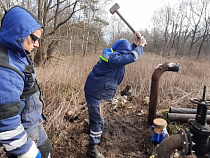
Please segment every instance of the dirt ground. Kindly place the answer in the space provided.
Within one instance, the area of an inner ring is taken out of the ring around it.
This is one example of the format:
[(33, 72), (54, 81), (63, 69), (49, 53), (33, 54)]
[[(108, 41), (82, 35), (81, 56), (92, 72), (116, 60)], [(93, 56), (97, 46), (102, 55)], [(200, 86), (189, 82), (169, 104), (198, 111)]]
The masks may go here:
[[(134, 98), (132, 99), (134, 100), (125, 102), (125, 100), (123, 99), (114, 105), (108, 102), (104, 102), (103, 105), (104, 106), (103, 111), (105, 122), (103, 134), (101, 139), (101, 143), (98, 147), (98, 149), (105, 157), (112, 158), (123, 158), (127, 157), (140, 158), (149, 157), (155, 149), (155, 147), (150, 140), (153, 133), (147, 123), (147, 114), (148, 107), (146, 103), (140, 102)], [(80, 111), (77, 119), (73, 122), (69, 122), (70, 125), (67, 132), (66, 129), (60, 138), (63, 139), (58, 142), (54, 142), (55, 150), (52, 157), (67, 158), (81, 158), (85, 157), (86, 149), (86, 145), (88, 142), (89, 125), (88, 124), (88, 115), (87, 106)], [(54, 139), (51, 140), (57, 140), (58, 136), (54, 135)], [(63, 148), (59, 148), (61, 142), (64, 143), (62, 147)]]
[[(156, 153), (157, 146), (156, 146), (151, 142), (151, 138), (154, 133), (147, 122), (148, 105), (149, 99), (137, 98), (131, 96), (129, 97), (118, 97), (117, 103), (103, 102), (103, 111), (105, 122), (104, 129), (100, 144), (97, 149), (107, 158), (153, 158)], [(53, 158), (85, 158), (86, 150), (86, 146), (88, 142), (89, 127), (88, 122), (88, 113), (87, 108), (85, 105), (84, 108), (78, 112), (78, 118), (72, 122), (67, 119), (67, 125), (65, 129), (58, 135), (54, 134), (51, 138), (53, 142), (54, 146)]]

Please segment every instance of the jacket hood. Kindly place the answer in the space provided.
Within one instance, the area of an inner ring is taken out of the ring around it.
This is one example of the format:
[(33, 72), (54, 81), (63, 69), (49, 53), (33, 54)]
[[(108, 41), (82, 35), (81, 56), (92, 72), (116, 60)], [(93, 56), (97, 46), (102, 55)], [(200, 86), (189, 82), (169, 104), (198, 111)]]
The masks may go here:
[(112, 47), (113, 51), (119, 52), (119, 53), (123, 54), (131, 51), (132, 49), (132, 47), (129, 41), (125, 39), (121, 39), (117, 41), (116, 41)]
[(23, 43), (28, 36), (32, 33), (38, 29), (42, 28), (43, 26), (39, 20), (31, 13), (22, 7), (16, 6), (7, 11), (7, 12), (4, 16), (1, 23), (0, 38), (0, 44), (13, 51), (14, 52), (18, 53), (18, 52), (22, 54), (20, 55), (25, 55), (25, 52), (23, 48)]

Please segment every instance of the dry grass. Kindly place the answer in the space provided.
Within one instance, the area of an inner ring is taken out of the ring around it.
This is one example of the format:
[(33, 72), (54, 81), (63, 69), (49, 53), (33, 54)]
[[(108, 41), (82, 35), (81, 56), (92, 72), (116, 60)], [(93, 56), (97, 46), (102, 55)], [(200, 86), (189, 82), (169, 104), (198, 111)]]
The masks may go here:
[[(132, 86), (133, 93), (136, 98), (143, 99), (150, 96), (151, 77), (158, 64), (162, 64), (166, 61), (170, 61), (175, 63), (179, 63), (180, 68), (178, 72), (165, 72), (161, 77), (160, 81), (158, 110), (169, 108), (170, 106), (179, 107), (188, 107), (192, 105), (188, 104), (190, 98), (202, 98), (203, 87), (207, 85), (207, 100), (210, 95), (210, 66), (209, 61), (202, 60), (200, 61), (194, 61), (190, 59), (167, 59), (154, 55), (145, 53), (138, 61), (127, 66), (126, 67), (126, 73), (123, 81), (118, 88), (117, 95), (128, 84)], [(38, 84), (39, 82), (42, 92), (42, 98), (45, 104), (44, 113), (49, 121), (45, 125), (47, 131), (51, 136), (57, 132), (61, 133), (63, 131), (70, 128), (70, 124), (65, 119), (65, 113), (70, 110), (75, 108), (79, 104), (85, 103), (83, 88), (85, 83), (86, 78), (92, 68), (99, 58), (99, 54), (85, 58), (75, 57), (60, 57), (48, 63), (43, 66), (36, 69)]]
[[(209, 61), (195, 61), (188, 59), (167, 59), (154, 55), (145, 53), (138, 61), (126, 66), (126, 73), (123, 81), (118, 88), (117, 94), (128, 84), (132, 86), (135, 97), (142, 99), (150, 95), (151, 78), (154, 71), (157, 66), (167, 61), (178, 63), (180, 67), (179, 72), (165, 72), (161, 77), (159, 91), (159, 110), (163, 108), (168, 108), (171, 106), (181, 106), (184, 100), (188, 100), (191, 98), (201, 98), (204, 85), (207, 86), (207, 99), (210, 95), (210, 88), (210, 66)], [(37, 78), (43, 93), (43, 99), (45, 103), (45, 108), (44, 112), (47, 116), (49, 121), (46, 125), (47, 130), (50, 131), (58, 130), (66, 125), (63, 122), (65, 114), (68, 110), (75, 108), (76, 105), (81, 104), (85, 102), (83, 89), (85, 82), (87, 76), (98, 59), (100, 54), (97, 55), (84, 58), (76, 57), (60, 57), (60, 59), (52, 61), (43, 67), (36, 68)]]

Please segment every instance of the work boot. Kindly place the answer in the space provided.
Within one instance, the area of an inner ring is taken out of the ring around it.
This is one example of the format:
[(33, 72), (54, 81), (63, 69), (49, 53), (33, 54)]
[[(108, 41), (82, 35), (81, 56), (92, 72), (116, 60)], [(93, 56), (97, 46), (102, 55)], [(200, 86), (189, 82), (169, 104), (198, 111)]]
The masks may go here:
[(106, 158), (100, 153), (99, 152), (96, 148), (94, 144), (89, 144), (87, 148), (87, 151), (86, 156), (90, 158)]

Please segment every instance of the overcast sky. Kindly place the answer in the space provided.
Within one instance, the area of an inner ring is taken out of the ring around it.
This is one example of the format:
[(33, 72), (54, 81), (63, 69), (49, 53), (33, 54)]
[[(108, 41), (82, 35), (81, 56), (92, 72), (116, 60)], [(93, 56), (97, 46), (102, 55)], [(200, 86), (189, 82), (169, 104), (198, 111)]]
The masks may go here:
[[(159, 8), (160, 8), (166, 4), (174, 5), (180, 1), (181, 0), (113, 0), (115, 1), (111, 4), (110, 8), (116, 3), (118, 3), (120, 7), (119, 12), (128, 22), (134, 29), (134, 30), (147, 29), (145, 28), (150, 29), (150, 23), (154, 10), (156, 10)], [(115, 16), (117, 16), (116, 14)]]

